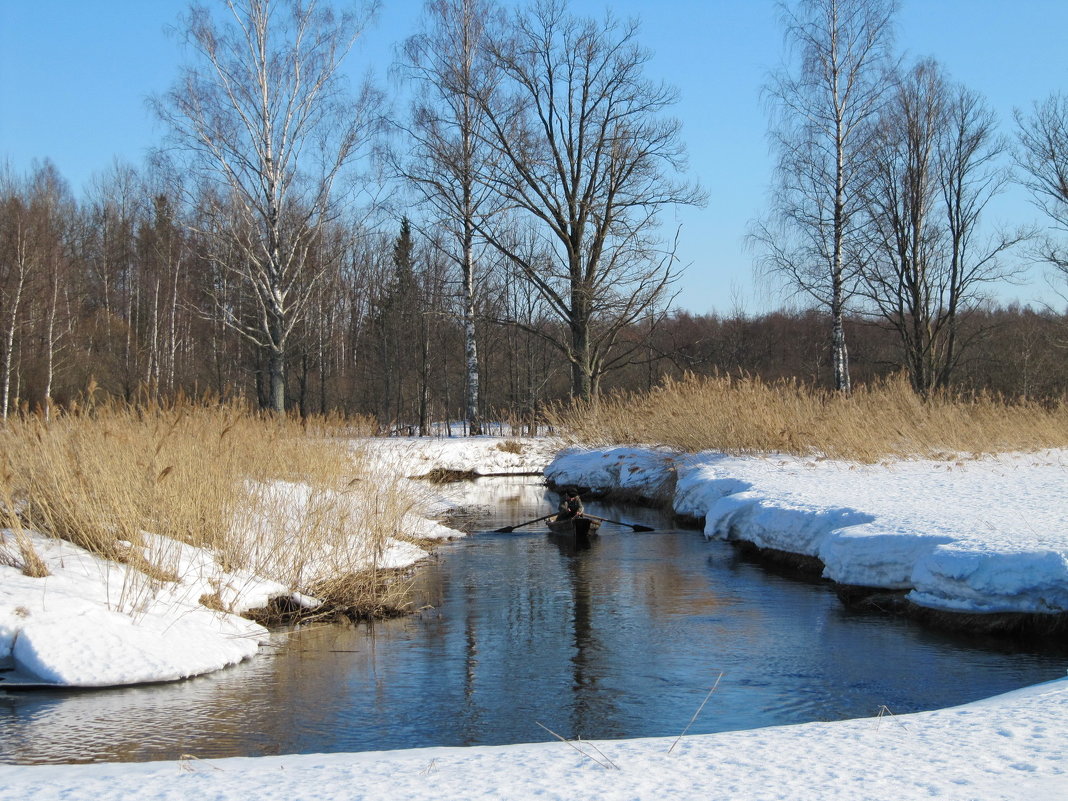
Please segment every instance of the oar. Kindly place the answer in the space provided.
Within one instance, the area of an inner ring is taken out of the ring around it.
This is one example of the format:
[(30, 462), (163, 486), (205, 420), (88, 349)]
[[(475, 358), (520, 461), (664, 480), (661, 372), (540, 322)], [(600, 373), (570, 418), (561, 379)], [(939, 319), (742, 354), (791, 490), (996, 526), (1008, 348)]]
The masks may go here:
[(635, 532), (651, 532), (655, 530), (654, 528), (638, 524), (631, 524), (596, 516), (583, 512), (581, 516), (585, 517), (624, 526), (628, 526)]
[(554, 513), (522, 523), (504, 527), (494, 530), (494, 533), (509, 533), (513, 532), (515, 528), (521, 527), (553, 517), (556, 514)]

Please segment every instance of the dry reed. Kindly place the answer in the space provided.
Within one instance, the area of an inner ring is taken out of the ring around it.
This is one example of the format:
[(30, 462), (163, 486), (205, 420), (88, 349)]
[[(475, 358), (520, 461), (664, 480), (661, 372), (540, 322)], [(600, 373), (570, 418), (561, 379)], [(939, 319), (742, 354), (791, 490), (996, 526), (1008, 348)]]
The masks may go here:
[[(182, 401), (170, 406), (98, 405), (84, 413), (11, 418), (0, 433), (0, 524), (18, 534), (23, 527), (72, 542), (107, 559), (127, 564), (131, 582), (116, 605), (131, 610), (159, 584), (180, 578), (180, 543), (210, 549), (224, 569), (272, 579), (300, 591), (337, 592), (323, 598), (331, 605), (356, 612), (399, 606), (393, 589), (386, 590), (376, 567), (390, 538), (404, 537), (404, 517), (416, 511), (417, 500), (397, 489), (385, 500), (377, 492), (382, 481), (360, 475), (364, 468), (348, 443), (350, 436), (371, 431), (370, 421), (321, 418), (308, 421), (259, 415), (240, 405), (203, 405)], [(40, 569), (23, 537), (6, 558), (30, 569)], [(212, 594), (208, 605), (224, 609), (234, 592)]]
[(0, 526), (7, 531), (0, 531), (0, 565), (18, 568), (26, 576), (39, 578), (50, 575), (47, 565), (37, 552), (23, 527), (21, 517), (18, 512), (19, 506), (11, 495), (10, 473), (0, 474)]
[(916, 395), (902, 376), (859, 388), (847, 396), (790, 382), (768, 383), (755, 378), (690, 377), (677, 381), (670, 380), (647, 394), (619, 394), (591, 403), (576, 403), (551, 410), (548, 421), (567, 439), (591, 445), (630, 444), (666, 445), (690, 452), (713, 450), (731, 454), (787, 453), (872, 462), (889, 457), (959, 458), (963, 454), (977, 454), (1068, 446), (1068, 405), (1063, 401), (1051, 404), (1006, 400), (982, 394), (974, 397), (939, 395), (925, 401)]
[(23, 530), (16, 530), (10, 535), (0, 532), (0, 565), (14, 567), (28, 577), (41, 578), (50, 575), (47, 565), (37, 552), (29, 538)]

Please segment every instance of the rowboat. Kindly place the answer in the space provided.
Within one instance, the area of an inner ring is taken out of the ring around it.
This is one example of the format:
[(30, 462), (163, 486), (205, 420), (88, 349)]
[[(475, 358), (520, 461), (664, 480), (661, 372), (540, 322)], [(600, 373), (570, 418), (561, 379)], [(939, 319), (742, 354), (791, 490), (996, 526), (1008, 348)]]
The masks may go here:
[(588, 537), (596, 533), (601, 524), (601, 520), (580, 516), (562, 520), (550, 519), (547, 524), (551, 533), (559, 536), (566, 535), (577, 537)]

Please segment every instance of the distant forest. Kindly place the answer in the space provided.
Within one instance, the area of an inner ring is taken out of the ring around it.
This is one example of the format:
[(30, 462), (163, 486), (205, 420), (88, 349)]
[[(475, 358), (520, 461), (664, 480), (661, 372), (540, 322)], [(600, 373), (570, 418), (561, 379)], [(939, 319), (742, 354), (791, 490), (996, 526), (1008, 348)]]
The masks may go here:
[[(132, 401), (145, 397), (245, 397), (267, 407), (267, 375), (262, 349), (211, 313), (217, 306), (213, 293), (230, 287), (198, 235), (182, 225), (166, 195), (152, 195), (134, 170), (116, 167), (92, 195), (76, 203), (53, 168), (46, 164), (26, 182), (6, 186), (0, 205), (0, 251), (3, 261), (3, 364), (8, 410), (77, 402), (93, 381), (97, 391)], [(394, 233), (366, 233), (356, 238), (317, 283), (307, 314), (294, 332), (286, 364), (286, 394), (290, 408), (302, 414), (371, 414), (387, 425), (464, 419), (464, 337), (456, 279), (441, 252), (405, 226)], [(624, 329), (609, 359), (601, 390), (649, 390), (665, 376), (724, 374), (798, 380), (828, 387), (831, 381), (827, 314), (815, 310), (701, 315), (676, 310)], [(503, 269), (485, 276), (476, 309), (481, 415), (526, 421), (550, 402), (568, 397), (570, 366), (551, 342), (561, 324), (542, 308), (526, 283)], [(972, 311), (963, 322), (967, 347), (954, 374), (954, 388), (1036, 398), (1061, 398), (1068, 389), (1068, 364), (1063, 347), (1068, 316), (1026, 307), (985, 306)], [(897, 334), (876, 318), (853, 316), (847, 320), (853, 376), (861, 383), (903, 370)], [(235, 291), (233, 313), (252, 313)]]
[[(78, 198), (49, 161), (20, 174), (0, 167), (0, 409), (3, 415), (84, 404), (90, 392), (131, 401), (242, 398), (278, 413), (373, 415), (383, 430), (428, 431), (431, 422), (536, 421), (549, 403), (606, 392), (651, 390), (667, 376), (724, 374), (797, 381), (839, 389), (905, 371), (919, 394), (945, 389), (1061, 402), (1068, 391), (1065, 312), (984, 302), (984, 285), (1013, 276), (1008, 251), (1026, 244), (1057, 269), (1068, 263), (1054, 243), (1040, 243), (1033, 231), (1011, 232), (984, 249), (974, 245), (984, 204), (1011, 178), (997, 163), (1007, 151), (979, 97), (947, 82), (936, 62), (923, 61), (887, 80), (886, 64), (846, 64), (868, 87), (886, 84), (886, 95), (853, 112), (854, 140), (834, 141), (779, 115), (780, 160), (776, 202), (752, 233), (757, 264), (813, 301), (810, 310), (700, 315), (671, 308), (678, 279), (672, 243), (661, 239), (659, 211), (704, 202), (703, 192), (687, 181), (672, 89), (646, 81), (637, 25), (572, 17), (563, 2), (547, 2), (506, 14), (487, 0), (430, 0), (424, 30), (406, 41), (400, 66), (416, 99), (394, 120), (373, 86), (350, 94), (337, 71), (361, 22), (312, 3), (220, 1), (231, 17), (194, 6), (183, 22), (195, 59), (153, 107), (171, 133), (144, 168), (115, 162)], [(1068, 206), (1068, 189), (1041, 182), (1059, 166), (1043, 161), (1043, 140), (1068, 132), (1068, 103), (1052, 98), (1019, 121), (1020, 163), (1054, 223)], [(843, 25), (889, 24), (895, 4), (881, 0), (800, 0), (787, 18), (789, 33), (810, 56)], [(819, 90), (803, 59), (798, 76), (778, 75), (770, 88), (785, 109), (820, 108)]]

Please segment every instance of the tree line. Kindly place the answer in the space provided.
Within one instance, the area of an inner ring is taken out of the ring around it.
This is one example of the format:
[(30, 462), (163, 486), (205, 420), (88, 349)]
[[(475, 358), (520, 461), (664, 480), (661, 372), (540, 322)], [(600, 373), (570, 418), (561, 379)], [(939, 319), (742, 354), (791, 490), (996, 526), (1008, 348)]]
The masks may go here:
[[(798, 69), (775, 75), (768, 90), (779, 105), (772, 128), (779, 155), (778, 186), (768, 216), (753, 226), (757, 261), (816, 300), (810, 311), (700, 316), (670, 310), (677, 270), (672, 237), (660, 227), (661, 211), (704, 202), (704, 192), (688, 179), (673, 87), (647, 79), (637, 23), (576, 17), (561, 0), (543, 0), (507, 12), (488, 0), (428, 0), (423, 29), (405, 41), (397, 66), (414, 98), (404, 113), (387, 113), (384, 95), (372, 85), (351, 88), (341, 68), (368, 19), (324, 1), (221, 0), (210, 7), (193, 4), (178, 25), (189, 58), (170, 89), (150, 102), (169, 133), (144, 167), (113, 163), (77, 198), (47, 160), (24, 173), (0, 169), (0, 403), (3, 415), (78, 403), (89, 388), (131, 401), (189, 396), (244, 397), (273, 412), (370, 414), (386, 429), (428, 432), (432, 422), (461, 421), (472, 434), (501, 414), (533, 425), (548, 402), (610, 390), (653, 387), (664, 374), (734, 372), (847, 386), (904, 368), (921, 395), (945, 386), (1051, 398), (1065, 390), (1056, 350), (1062, 317), (1050, 311), (991, 307), (980, 290), (1013, 270), (1003, 254), (1029, 242), (1061, 270), (1066, 261), (1057, 245), (1026, 230), (979, 236), (985, 204), (1011, 179), (1002, 162), (1009, 149), (978, 94), (953, 84), (932, 60), (904, 68), (893, 60), (888, 31), (896, 5), (882, 0), (804, 0), (782, 7), (787, 29), (801, 56)], [(1017, 159), (1050, 218), (1064, 220), (1065, 104), (1055, 97), (1018, 118)]]

